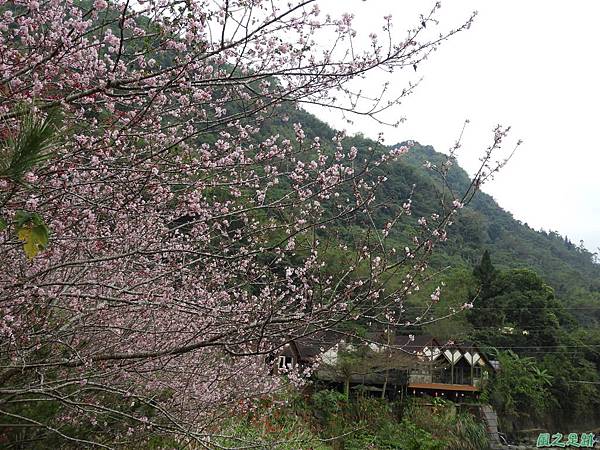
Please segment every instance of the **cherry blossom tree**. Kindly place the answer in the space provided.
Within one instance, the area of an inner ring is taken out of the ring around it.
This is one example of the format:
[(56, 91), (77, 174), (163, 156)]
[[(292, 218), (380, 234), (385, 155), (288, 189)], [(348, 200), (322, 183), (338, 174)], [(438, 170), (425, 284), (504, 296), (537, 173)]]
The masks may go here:
[[(308, 103), (375, 117), (400, 99), (354, 92), (348, 82), (374, 69), (411, 70), (454, 33), (469, 28), (472, 18), (458, 28), (423, 36), (434, 25), (439, 3), (404, 34), (393, 32), (389, 16), (381, 22), (385, 38), (369, 37), (366, 51), (359, 51), (351, 14), (336, 18), (321, 15), (316, 1), (219, 0), (104, 1), (22, 0), (3, 2), (0, 8), (0, 128), (2, 143), (0, 171), (0, 414), (11, 431), (32, 440), (57, 440), (72, 446), (125, 447), (155, 434), (209, 447), (222, 419), (252, 407), (253, 401), (278, 390), (282, 381), (270, 374), (270, 357), (292, 339), (366, 317), (390, 324), (403, 324), (399, 305), (425, 275), (428, 257), (438, 241), (443, 241), (451, 219), (496, 167), (491, 167), (491, 153), (504, 138), (500, 128), (468, 193), (453, 194), (435, 215), (418, 220), (422, 230), (411, 248), (397, 250), (384, 244), (390, 229), (411, 213), (411, 199), (401, 199), (395, 218), (381, 230), (373, 229), (373, 242), (345, 250), (346, 262), (333, 277), (325, 268), (329, 246), (344, 244), (327, 238), (327, 231), (359, 214), (369, 216), (384, 177), (372, 175), (371, 168), (393, 163), (409, 146), (387, 151), (346, 147), (342, 132), (331, 142), (306, 136), (301, 123), (289, 123), (289, 135), (263, 135), (267, 124)], [(401, 288), (386, 289), (386, 280), (402, 274)], [(289, 375), (298, 382), (307, 374)]]

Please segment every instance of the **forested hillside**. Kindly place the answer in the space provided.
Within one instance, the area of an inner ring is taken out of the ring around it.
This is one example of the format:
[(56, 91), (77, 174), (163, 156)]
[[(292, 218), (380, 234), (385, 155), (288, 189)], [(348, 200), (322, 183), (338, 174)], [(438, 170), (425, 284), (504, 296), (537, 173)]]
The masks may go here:
[[(446, 252), (453, 257), (459, 257), (470, 265), (479, 260), (482, 246), (490, 250), (497, 265), (505, 267), (524, 267), (534, 269), (555, 288), (557, 295), (572, 298), (581, 289), (598, 293), (600, 289), (600, 265), (594, 263), (593, 259), (594, 255), (584, 248), (575, 245), (566, 238), (555, 232), (536, 231), (516, 219), (499, 205), (487, 194), (480, 192), (474, 199), (459, 221), (453, 243), (459, 245), (450, 245)], [(434, 161), (444, 157), (429, 146), (420, 146), (408, 156), (407, 161), (415, 170), (419, 170), (424, 160)], [(469, 181), (467, 174), (462, 169), (457, 167), (451, 180), (459, 190), (464, 188)]]
[[(436, 267), (471, 268), (479, 262), (484, 250), (489, 250), (496, 266), (501, 269), (525, 268), (534, 270), (554, 289), (557, 297), (572, 309), (574, 314), (585, 322), (600, 320), (600, 313), (595, 313), (594, 306), (600, 307), (600, 265), (594, 261), (595, 254), (555, 232), (538, 231), (516, 219), (489, 195), (481, 190), (463, 210), (449, 234), (448, 241), (438, 248), (432, 259), (432, 265)], [(438, 152), (431, 146), (416, 143), (402, 159), (382, 172), (388, 178), (380, 190), (379, 199), (383, 206), (379, 210), (379, 216), (374, 217), (376, 225), (382, 226), (390, 216), (387, 212), (401, 204), (409, 197), (412, 190), (413, 218), (406, 226), (404, 234), (401, 230), (396, 237), (400, 245), (407, 240), (418, 217), (429, 214), (436, 209), (443, 185), (437, 174), (423, 166), (428, 162), (439, 167), (447, 159), (446, 155)], [(302, 110), (285, 108), (285, 113), (272, 120), (269, 126), (261, 132), (263, 138), (269, 133), (284, 135), (290, 132), (289, 123), (302, 123), (307, 137), (319, 136), (323, 139), (330, 139), (336, 134), (333, 129), (310, 113)], [(448, 174), (447, 180), (451, 188), (460, 193), (466, 190), (471, 180), (465, 171), (454, 163)], [(375, 152), (388, 150), (382, 145), (358, 135), (348, 138), (349, 143), (356, 146), (360, 154), (365, 155), (371, 146)], [(406, 143), (400, 143), (389, 148), (397, 147)], [(587, 311), (584, 315), (577, 311)], [(353, 230), (360, 233), (360, 229)]]

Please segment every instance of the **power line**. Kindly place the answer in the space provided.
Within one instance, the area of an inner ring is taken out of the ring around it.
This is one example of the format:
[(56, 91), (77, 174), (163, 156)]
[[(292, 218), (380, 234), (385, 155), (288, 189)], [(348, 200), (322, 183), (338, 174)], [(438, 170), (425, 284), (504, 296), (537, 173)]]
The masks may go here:
[[(481, 330), (487, 330), (494, 331), (500, 329), (508, 328), (528, 330), (538, 330), (561, 331), (565, 331), (564, 329), (560, 329), (546, 326), (528, 326), (524, 325), (512, 324), (509, 321), (506, 325), (496, 326), (472, 326), (468, 329)], [(584, 328), (576, 328), (579, 329), (586, 329)]]
[[(554, 306), (540, 307), (528, 307), (524, 306), (523, 308), (510, 308), (503, 306), (492, 306), (480, 307), (475, 304), (471, 310), (520, 310), (554, 310), (552, 309), (561, 310), (569, 310), (567, 311), (578, 310), (587, 311), (592, 310), (596, 310), (600, 311), (600, 305), (596, 306), (582, 307)], [(420, 306), (406, 306), (404, 310), (419, 309), (432, 309), (431, 307), (418, 305)], [(449, 309), (454, 308), (458, 311), (461, 309), (461, 305), (456, 305), (452, 306), (444, 306)]]
[[(594, 344), (596, 345), (580, 346), (558, 346), (560, 345), (554, 346), (501, 346), (483, 345), (479, 345), (476, 347), (484, 348), (507, 349), (527, 349), (538, 350), (542, 351), (542, 349), (553, 349), (558, 350), (575, 348), (576, 349), (581, 349), (596, 350), (596, 348), (600, 348), (600, 344)], [(589, 348), (593, 346), (595, 348)]]

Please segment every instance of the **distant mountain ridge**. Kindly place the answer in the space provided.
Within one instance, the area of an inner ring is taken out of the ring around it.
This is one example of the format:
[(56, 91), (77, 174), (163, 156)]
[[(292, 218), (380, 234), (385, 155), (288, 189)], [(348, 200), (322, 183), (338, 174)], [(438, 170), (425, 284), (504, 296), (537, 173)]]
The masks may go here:
[[(459, 256), (471, 265), (480, 257), (481, 253), (477, 252), (474, 261), (472, 251), (487, 248), (494, 256), (494, 262), (501, 267), (526, 267), (534, 269), (554, 287), (558, 296), (568, 294), (575, 288), (584, 288), (594, 292), (600, 292), (600, 265), (594, 262), (592, 253), (575, 245), (566, 238), (554, 232), (537, 231), (513, 217), (511, 213), (505, 210), (489, 195), (479, 191), (458, 221), (458, 233), (454, 232), (451, 238), (462, 243), (462, 249), (452, 248), (450, 253)], [(406, 158), (406, 163), (427, 177), (427, 172), (422, 166), (425, 161), (439, 161), (447, 157), (437, 152), (430, 146), (416, 145), (414, 149)], [(453, 173), (449, 180), (458, 191), (464, 190), (470, 181), (466, 172), (456, 164)]]

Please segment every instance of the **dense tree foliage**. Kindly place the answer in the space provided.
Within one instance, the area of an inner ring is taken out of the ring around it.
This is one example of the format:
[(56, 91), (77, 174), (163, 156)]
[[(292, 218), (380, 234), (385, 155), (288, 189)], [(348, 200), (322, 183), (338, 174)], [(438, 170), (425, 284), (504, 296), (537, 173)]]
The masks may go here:
[(501, 370), (493, 380), (485, 399), (491, 402), (495, 407), (501, 419), (501, 427), (505, 432), (510, 433), (521, 427), (538, 425), (551, 414), (553, 410), (559, 406), (551, 394), (550, 387), (553, 382), (552, 376), (540, 367), (532, 357), (520, 357), (517, 353), (510, 351), (500, 352), (497, 356), (501, 366)]
[(591, 425), (597, 420), (598, 405), (600, 401), (598, 354), (600, 349), (594, 339), (594, 332), (577, 324), (575, 319), (555, 296), (554, 291), (534, 271), (521, 269), (497, 271), (492, 264), (490, 256), (487, 251), (473, 271), (481, 293), (473, 308), (466, 314), (471, 326), (468, 335), (491, 354), (496, 354), (500, 363), (500, 370), (488, 390), (488, 399), (498, 408), (505, 431), (511, 432), (523, 427), (544, 425), (548, 427), (555, 427)]

